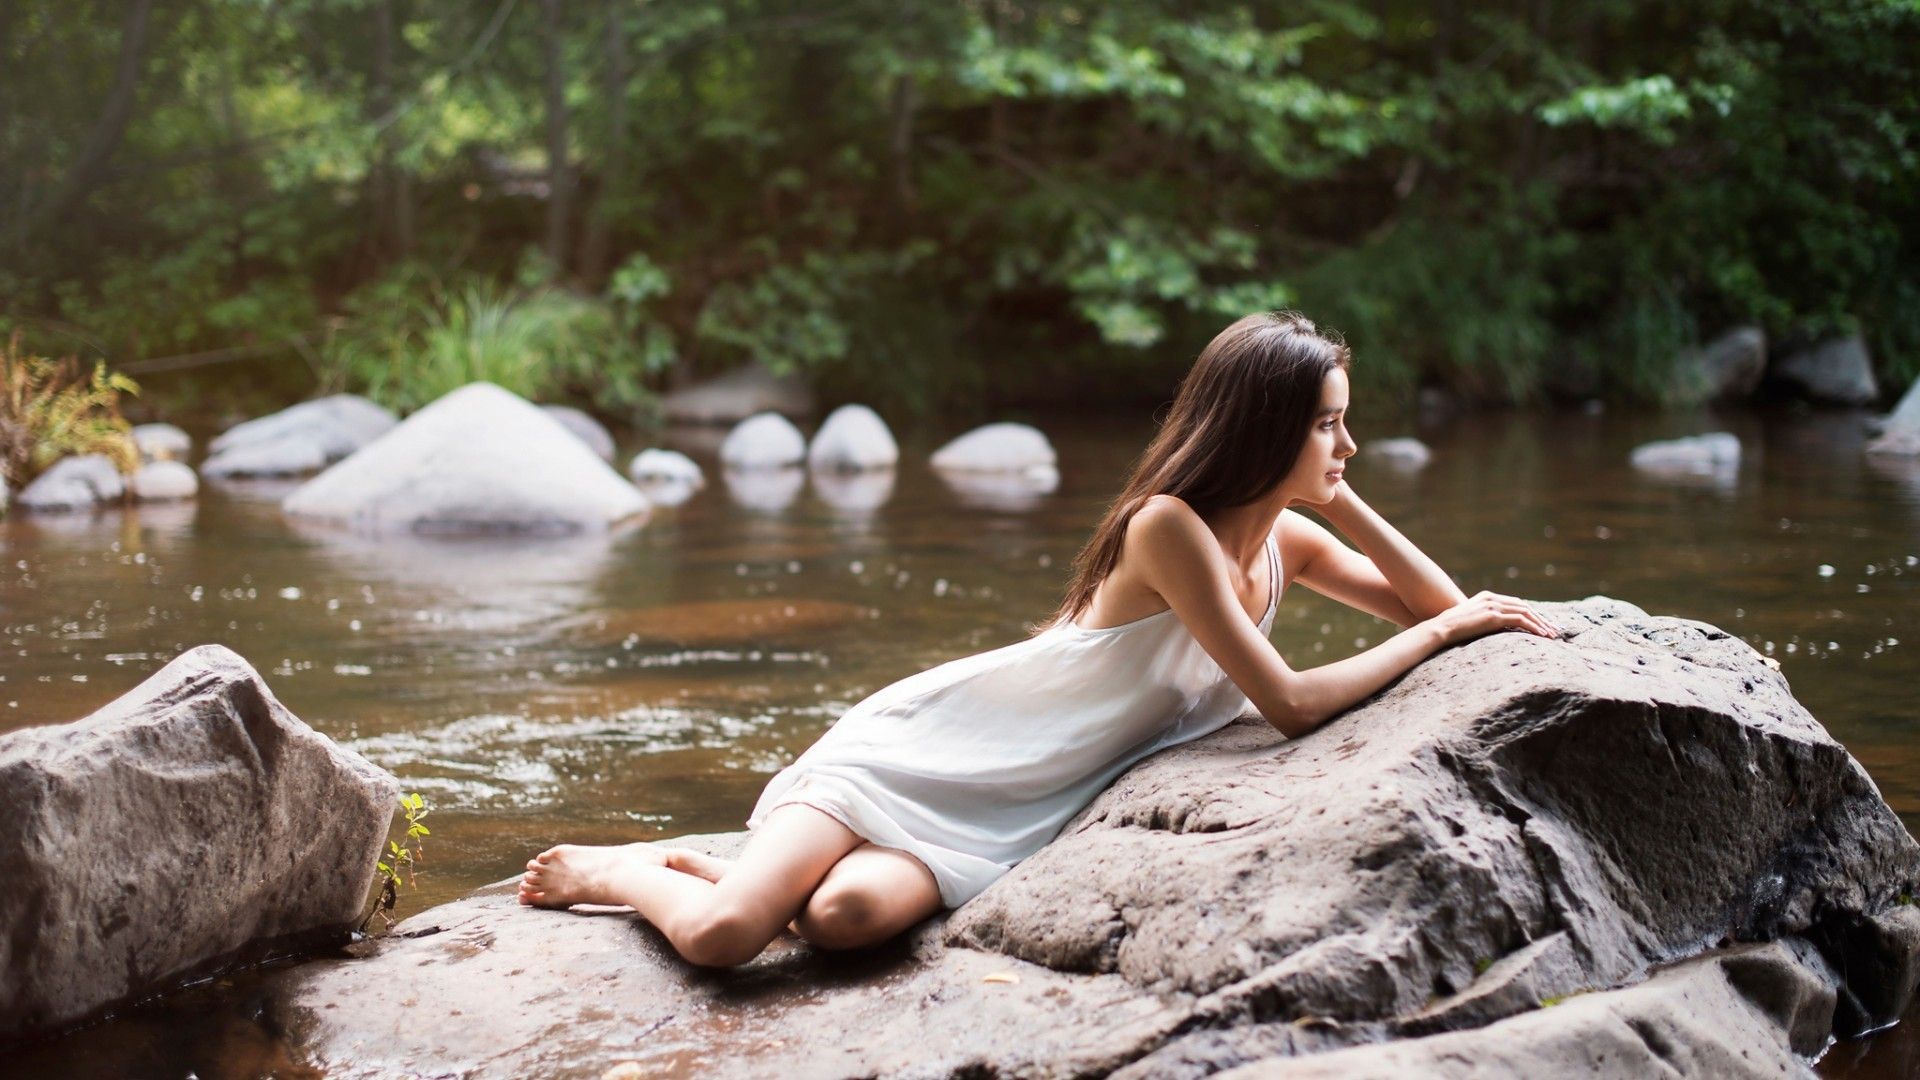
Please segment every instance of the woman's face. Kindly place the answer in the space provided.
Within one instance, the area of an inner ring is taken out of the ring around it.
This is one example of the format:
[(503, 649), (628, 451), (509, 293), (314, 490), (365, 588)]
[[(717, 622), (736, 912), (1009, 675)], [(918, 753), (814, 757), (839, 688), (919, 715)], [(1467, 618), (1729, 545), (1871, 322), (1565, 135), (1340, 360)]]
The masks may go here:
[(1345, 419), (1349, 398), (1348, 378), (1344, 370), (1335, 367), (1323, 378), (1317, 410), (1298, 457), (1280, 487), (1290, 503), (1323, 504), (1333, 500), (1341, 482), (1345, 463), (1358, 449), (1346, 428)]

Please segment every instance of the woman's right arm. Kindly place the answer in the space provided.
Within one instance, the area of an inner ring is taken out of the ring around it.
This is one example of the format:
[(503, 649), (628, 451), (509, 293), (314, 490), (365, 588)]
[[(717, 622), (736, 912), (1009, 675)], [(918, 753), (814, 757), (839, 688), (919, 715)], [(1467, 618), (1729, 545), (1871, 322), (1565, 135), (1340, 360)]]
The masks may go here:
[(1291, 738), (1302, 735), (1376, 692), (1439, 649), (1498, 630), (1519, 629), (1550, 637), (1558, 634), (1517, 598), (1483, 592), (1420, 623), (1355, 656), (1304, 671), (1292, 670), (1244, 612), (1233, 588), (1228, 565), (1211, 531), (1191, 508), (1176, 500), (1156, 500), (1137, 513), (1129, 525), (1123, 557), (1136, 557), (1142, 579), (1165, 599), (1195, 639), (1271, 725)]

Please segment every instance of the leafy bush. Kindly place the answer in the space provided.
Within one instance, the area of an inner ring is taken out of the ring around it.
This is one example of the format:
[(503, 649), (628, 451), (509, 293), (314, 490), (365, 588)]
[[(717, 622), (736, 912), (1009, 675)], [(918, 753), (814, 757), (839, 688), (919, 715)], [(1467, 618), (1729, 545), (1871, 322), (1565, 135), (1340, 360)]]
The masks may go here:
[[(605, 409), (630, 408), (651, 398), (643, 379), (663, 369), (672, 359), (671, 340), (625, 316), (634, 301), (602, 301), (553, 286), (506, 288), (476, 277), (445, 285), (414, 266), (408, 266), (355, 292), (322, 351), (323, 380), (330, 388), (356, 390), (398, 411), (411, 411), (467, 383), (487, 380), (533, 401), (549, 401), (577, 394)], [(629, 284), (629, 295), (645, 291)]]
[(9, 485), (17, 490), (62, 457), (96, 452), (111, 457), (124, 473), (137, 467), (138, 457), (128, 423), (119, 412), (120, 394), (138, 394), (138, 386), (124, 375), (109, 372), (104, 363), (96, 363), (89, 373), (77, 358), (54, 360), (21, 352), (19, 332), (14, 333), (0, 359), (0, 466)]

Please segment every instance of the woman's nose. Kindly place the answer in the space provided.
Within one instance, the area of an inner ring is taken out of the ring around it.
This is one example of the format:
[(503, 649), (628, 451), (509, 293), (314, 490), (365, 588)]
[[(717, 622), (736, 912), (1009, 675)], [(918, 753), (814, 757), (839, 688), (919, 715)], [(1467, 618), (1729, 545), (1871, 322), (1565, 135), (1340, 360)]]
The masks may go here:
[(1344, 459), (1353, 456), (1357, 451), (1357, 444), (1350, 435), (1343, 431), (1335, 452), (1337, 456)]

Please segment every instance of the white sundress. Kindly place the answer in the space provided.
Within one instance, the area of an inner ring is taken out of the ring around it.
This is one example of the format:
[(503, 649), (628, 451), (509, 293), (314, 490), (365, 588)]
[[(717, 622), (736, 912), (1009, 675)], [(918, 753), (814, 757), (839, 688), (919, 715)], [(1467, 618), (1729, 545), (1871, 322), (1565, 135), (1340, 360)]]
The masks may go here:
[[(1169, 609), (1119, 626), (1087, 629), (1066, 621), (1023, 641), (937, 666), (879, 690), (851, 708), (794, 762), (770, 779), (745, 824), (756, 829), (776, 806), (797, 800), (829, 814), (866, 840), (915, 855), (935, 875), (944, 905), (956, 908), (1052, 839), (1069, 819), (1134, 763), (1160, 750), (1218, 731), (1249, 708), (1248, 701)], [(1270, 535), (1267, 550), (1272, 586), (1260, 630), (1270, 634), (1281, 581), (1277, 546)]]

